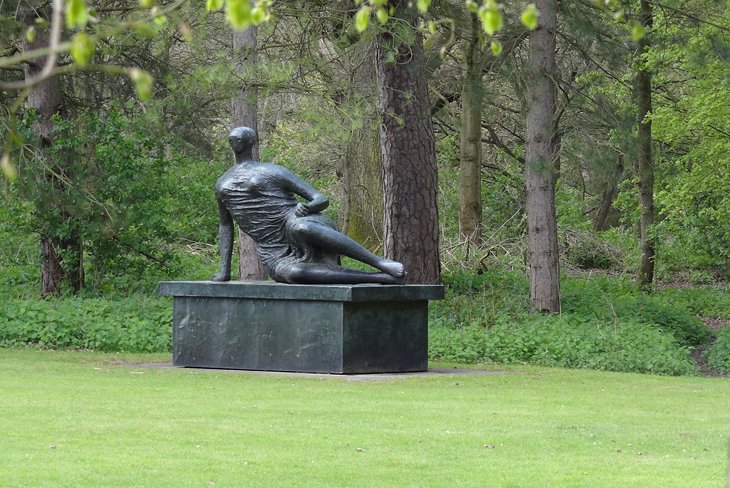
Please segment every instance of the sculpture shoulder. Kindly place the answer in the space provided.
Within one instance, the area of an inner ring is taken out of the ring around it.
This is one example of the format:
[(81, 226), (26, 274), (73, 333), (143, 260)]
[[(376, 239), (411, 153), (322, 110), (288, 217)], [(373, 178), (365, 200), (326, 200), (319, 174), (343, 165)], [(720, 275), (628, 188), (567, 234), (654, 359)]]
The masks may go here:
[(248, 163), (251, 170), (256, 173), (268, 178), (285, 179), (290, 179), (293, 175), (291, 171), (284, 167), (274, 163), (256, 162)]
[(214, 191), (216, 195), (220, 195), (223, 190), (230, 185), (231, 182), (235, 180), (235, 171), (236, 167), (234, 166), (227, 170), (219, 177), (214, 186)]
[(219, 196), (227, 191), (234, 190), (252, 191), (259, 190), (273, 186), (276, 187), (282, 185), (282, 181), (291, 179), (291, 172), (285, 168), (275, 164), (269, 163), (253, 162), (253, 161), (234, 165), (221, 175), (214, 186), (215, 193)]

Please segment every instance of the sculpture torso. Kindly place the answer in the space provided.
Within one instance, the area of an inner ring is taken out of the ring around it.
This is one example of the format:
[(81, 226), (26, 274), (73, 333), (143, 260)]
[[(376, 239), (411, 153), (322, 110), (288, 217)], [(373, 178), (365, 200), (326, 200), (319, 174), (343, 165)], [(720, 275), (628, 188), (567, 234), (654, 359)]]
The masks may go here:
[[(329, 226), (336, 227), (331, 220), (320, 214), (313, 214), (307, 217), (297, 217), (294, 212), (298, 203), (294, 193), (287, 188), (286, 177), (282, 175), (286, 170), (278, 165), (251, 161), (245, 161), (230, 168), (219, 178), (214, 188), (217, 198), (227, 209), (242, 231), (249, 235), (255, 241), (260, 259), (271, 275), (275, 277), (279, 266), (287, 266), (294, 261), (307, 261), (311, 259), (312, 250), (302, 243), (296, 242), (288, 228), (294, 222), (300, 219), (317, 219)], [(336, 258), (324, 259), (332, 262)], [(318, 256), (319, 261), (325, 258)]]
[(292, 191), (283, 188), (277, 177), (281, 168), (272, 164), (252, 162), (245, 162), (231, 167), (218, 180), (215, 186), (216, 196), (226, 207), (243, 232), (247, 234), (256, 242), (259, 254), (264, 265), (270, 270), (279, 260), (290, 255), (292, 251), (286, 238), (286, 224), (292, 216), (298, 202)]

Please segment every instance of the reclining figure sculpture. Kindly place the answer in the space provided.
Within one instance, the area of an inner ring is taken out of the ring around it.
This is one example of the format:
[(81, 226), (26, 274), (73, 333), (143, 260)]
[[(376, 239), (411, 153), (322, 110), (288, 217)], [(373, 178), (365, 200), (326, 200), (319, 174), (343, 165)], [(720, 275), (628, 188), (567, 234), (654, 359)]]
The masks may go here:
[[(376, 255), (339, 231), (335, 222), (321, 213), (329, 204), (329, 200), (287, 169), (275, 164), (254, 161), (252, 156), (257, 137), (253, 128), (239, 127), (230, 131), (229, 142), (235, 156), (235, 164), (218, 179), (215, 188), (220, 217), (219, 231), (221, 262), (221, 270), (213, 277), (212, 281), (229, 281), (231, 277), (231, 260), (233, 247), (234, 221), (255, 243), (259, 258), (273, 280), (285, 283), (314, 284), (350, 284), (365, 283), (400, 284), (404, 282), (406, 274), (402, 264)], [(340, 265), (341, 254), (375, 267), (380, 272), (368, 272), (347, 268)]]

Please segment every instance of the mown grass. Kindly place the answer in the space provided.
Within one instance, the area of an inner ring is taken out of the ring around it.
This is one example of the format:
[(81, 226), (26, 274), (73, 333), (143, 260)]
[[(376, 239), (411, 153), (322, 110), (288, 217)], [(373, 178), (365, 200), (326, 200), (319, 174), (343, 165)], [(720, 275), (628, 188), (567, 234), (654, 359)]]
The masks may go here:
[(730, 424), (730, 381), (724, 379), (673, 377), (523, 367), (506, 374), (483, 376), (435, 376), (356, 382), (339, 377), (325, 378), (144, 367), (133, 363), (168, 360), (166, 355), (129, 355), (0, 349), (0, 486), (7, 487), (162, 487), (239, 486), (344, 487), (716, 487), (724, 485)]

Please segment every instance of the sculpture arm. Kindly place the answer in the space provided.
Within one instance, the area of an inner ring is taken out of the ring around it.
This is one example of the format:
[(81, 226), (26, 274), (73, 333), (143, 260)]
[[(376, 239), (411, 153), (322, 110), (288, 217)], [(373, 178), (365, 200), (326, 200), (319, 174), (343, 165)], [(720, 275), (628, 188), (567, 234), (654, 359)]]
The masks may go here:
[(300, 178), (288, 170), (282, 167), (280, 171), (283, 186), (291, 191), (307, 200), (307, 203), (301, 203), (297, 205), (296, 214), (299, 216), (305, 216), (314, 213), (318, 213), (329, 207), (329, 199)]
[(231, 264), (234, 238), (233, 233), (234, 229), (232, 217), (225, 205), (218, 201), (220, 221), (219, 226), (219, 241), (220, 249), (221, 269), (219, 273), (212, 277), (212, 281), (230, 281), (231, 275)]

